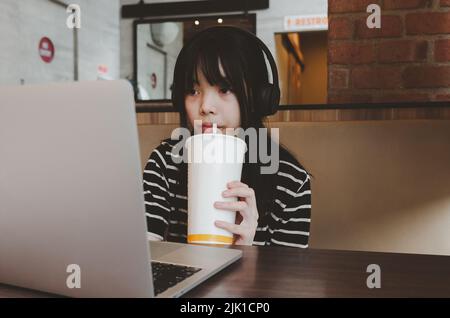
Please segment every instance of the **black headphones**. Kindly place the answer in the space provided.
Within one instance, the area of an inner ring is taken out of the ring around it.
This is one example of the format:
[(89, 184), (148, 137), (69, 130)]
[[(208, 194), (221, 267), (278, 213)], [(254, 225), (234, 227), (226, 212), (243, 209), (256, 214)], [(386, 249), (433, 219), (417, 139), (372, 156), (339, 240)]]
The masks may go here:
[(174, 80), (172, 90), (172, 102), (177, 109), (180, 102), (176, 100), (177, 96), (175, 94), (176, 81), (179, 77), (176, 71), (180, 72), (180, 66), (184, 57), (186, 49), (198, 38), (217, 31), (226, 30), (230, 32), (236, 32), (245, 36), (254, 43), (265, 53), (270, 65), (273, 83), (268, 82), (263, 84), (255, 99), (255, 105), (259, 106), (257, 110), (262, 116), (274, 115), (277, 112), (280, 100), (280, 93), (277, 67), (274, 59), (270, 51), (263, 41), (261, 40), (253, 34), (243, 29), (231, 26), (214, 26), (198, 33), (183, 47), (178, 56), (174, 72)]

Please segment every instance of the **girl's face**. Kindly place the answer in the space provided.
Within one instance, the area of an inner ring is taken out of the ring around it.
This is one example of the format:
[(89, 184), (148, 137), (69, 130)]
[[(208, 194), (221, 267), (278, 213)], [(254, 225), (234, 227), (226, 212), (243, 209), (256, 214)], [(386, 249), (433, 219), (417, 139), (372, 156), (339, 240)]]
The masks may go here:
[[(201, 70), (197, 70), (198, 83), (194, 83), (192, 91), (188, 92), (185, 96), (185, 106), (189, 128), (204, 132), (213, 127), (213, 123), (217, 123), (217, 127), (222, 133), (226, 133), (225, 128), (239, 128), (241, 124), (240, 111), (239, 104), (236, 95), (232, 92), (230, 87), (217, 85), (211, 86), (208, 82)], [(194, 120), (202, 120), (202, 126), (194, 127)], [(226, 77), (222, 67), (219, 63), (219, 68), (222, 76)]]

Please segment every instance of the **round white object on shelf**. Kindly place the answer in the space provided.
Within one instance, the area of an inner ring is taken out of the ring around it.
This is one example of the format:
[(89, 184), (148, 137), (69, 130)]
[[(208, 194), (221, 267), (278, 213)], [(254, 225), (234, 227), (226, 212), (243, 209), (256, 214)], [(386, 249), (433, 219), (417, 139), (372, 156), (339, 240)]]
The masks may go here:
[(179, 31), (179, 27), (177, 23), (173, 22), (165, 22), (159, 23), (151, 24), (150, 28), (151, 30), (151, 34), (153, 42), (158, 45), (161, 46), (167, 45), (171, 43), (177, 38)]

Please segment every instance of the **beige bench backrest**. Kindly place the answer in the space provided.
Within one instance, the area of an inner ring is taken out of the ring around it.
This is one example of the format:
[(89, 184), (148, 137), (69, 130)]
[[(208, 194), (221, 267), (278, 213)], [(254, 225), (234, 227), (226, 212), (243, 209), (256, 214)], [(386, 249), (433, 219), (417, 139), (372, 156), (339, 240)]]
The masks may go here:
[[(450, 255), (450, 121), (433, 121), (429, 120), (409, 121), (320, 122), (310, 123), (302, 122), (272, 123), (270, 127), (278, 127), (280, 131), (280, 140), (314, 176), (312, 183), (312, 216), (310, 246), (314, 248), (436, 254)], [(174, 125), (145, 125), (139, 127), (141, 150), (141, 156), (144, 164), (152, 150), (158, 145), (160, 140), (169, 137)]]

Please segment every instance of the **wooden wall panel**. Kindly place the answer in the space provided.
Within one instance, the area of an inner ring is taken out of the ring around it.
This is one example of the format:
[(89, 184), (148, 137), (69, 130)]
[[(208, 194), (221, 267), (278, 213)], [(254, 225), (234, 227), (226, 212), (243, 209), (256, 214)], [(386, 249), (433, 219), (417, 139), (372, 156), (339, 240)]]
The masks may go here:
[[(313, 110), (292, 110), (280, 111), (276, 114), (267, 118), (267, 122), (295, 122), (302, 121), (309, 122), (332, 121), (363, 120), (381, 120), (420, 119), (450, 119), (450, 107), (421, 107), (419, 108), (398, 108), (364, 109), (335, 109)], [(175, 124), (179, 123), (179, 117), (178, 113), (170, 112), (160, 113), (138, 113), (137, 118), (138, 124)]]

